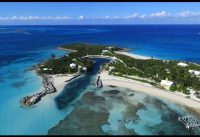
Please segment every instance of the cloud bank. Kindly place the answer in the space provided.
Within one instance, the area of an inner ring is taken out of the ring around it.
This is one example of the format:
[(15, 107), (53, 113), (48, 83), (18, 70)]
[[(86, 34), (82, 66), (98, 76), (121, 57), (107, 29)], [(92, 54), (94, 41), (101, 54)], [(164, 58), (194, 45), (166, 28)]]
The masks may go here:
[(173, 24), (177, 24), (175, 23), (181, 24), (185, 24), (189, 23), (194, 24), (199, 24), (200, 22), (200, 11), (196, 12), (188, 11), (184, 11), (177, 13), (172, 13), (162, 10), (164, 11), (160, 11), (153, 13), (145, 14), (141, 14), (136, 12), (130, 15), (122, 16), (111, 16), (107, 15), (102, 17), (87, 17), (83, 15), (78, 16), (80, 17), (60, 16), (20, 16), (4, 17), (0, 17), (0, 24), (28, 24), (56, 24), (88, 24), (86, 23), (91, 24), (91, 23), (98, 24), (133, 24), (137, 23), (146, 24), (156, 23), (167, 24), (165, 23)]

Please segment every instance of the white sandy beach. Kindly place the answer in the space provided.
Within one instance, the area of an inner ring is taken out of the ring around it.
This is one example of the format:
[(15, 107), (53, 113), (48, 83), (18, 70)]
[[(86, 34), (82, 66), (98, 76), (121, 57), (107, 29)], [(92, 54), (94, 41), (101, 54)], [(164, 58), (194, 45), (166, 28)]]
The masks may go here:
[(51, 75), (54, 79), (54, 85), (57, 90), (58, 91), (62, 91), (62, 90), (64, 87), (68, 82), (64, 82), (67, 80), (72, 79), (70, 78), (74, 77), (75, 74), (59, 74), (55, 75)]
[(102, 71), (100, 75), (101, 78), (104, 86), (112, 85), (115, 86), (127, 88), (134, 90), (134, 91), (143, 92), (150, 95), (159, 97), (160, 98), (167, 99), (175, 103), (180, 103), (178, 104), (183, 105), (191, 108), (200, 109), (200, 102), (194, 101), (196, 100), (189, 99), (179, 95), (166, 90), (161, 90), (163, 89), (156, 88), (149, 84), (140, 82), (138, 81), (132, 80), (125, 78), (118, 77), (116, 76), (108, 75), (108, 72), (106, 71)]
[(152, 59), (150, 57), (139, 55), (127, 52), (117, 51), (114, 52), (116, 53), (126, 55), (137, 59), (141, 59), (145, 60), (148, 59)]

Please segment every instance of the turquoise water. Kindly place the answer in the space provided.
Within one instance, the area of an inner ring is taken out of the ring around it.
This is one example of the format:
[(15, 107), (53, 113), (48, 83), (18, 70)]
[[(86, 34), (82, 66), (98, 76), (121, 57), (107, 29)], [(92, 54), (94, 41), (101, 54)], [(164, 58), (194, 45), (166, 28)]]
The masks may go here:
[[(188, 130), (177, 120), (177, 116), (186, 115), (192, 115), (191, 113), (187, 111), (184, 107), (165, 100), (145, 94), (144, 93), (131, 91), (127, 89), (123, 89), (118, 87), (114, 88), (107, 88), (106, 86), (106, 90), (112, 90), (112, 89), (120, 91), (122, 93), (130, 92), (135, 94), (129, 98), (133, 98), (130, 100), (126, 99), (130, 104), (134, 104), (136, 109), (137, 108), (136, 112), (129, 112), (129, 115), (130, 114), (127, 122), (122, 122), (127, 118), (124, 116), (126, 111), (130, 111), (130, 106), (129, 108), (123, 103), (112, 101), (113, 105), (113, 107), (109, 112), (109, 116), (107, 120), (108, 124), (101, 125), (101, 127), (102, 131), (110, 135), (123, 135), (128, 133), (123, 129), (127, 129), (130, 131), (134, 132), (134, 134), (141, 135), (189, 135), (200, 134), (200, 130), (197, 129), (193, 130)], [(140, 104), (142, 104), (143, 105), (139, 108), (136, 107)], [(130, 117), (135, 120), (128, 120)], [(194, 114), (193, 117), (195, 117)]]
[[(21, 62), (17, 63), (14, 63), (0, 70), (9, 73), (4, 76), (3, 82), (0, 83), (1, 92), (0, 101), (1, 99), (0, 108), (1, 108), (0, 115), (0, 123), (4, 123), (0, 127), (0, 134), (4, 135), (9, 134), (15, 135), (24, 134), (46, 134), (48, 129), (51, 127), (62, 118), (67, 114), (70, 109), (64, 112), (57, 110), (55, 104), (52, 100), (56, 95), (45, 96), (43, 100), (37, 104), (37, 106), (31, 109), (27, 109), (21, 108), (19, 103), (20, 99), (26, 95), (35, 94), (33, 93), (39, 92), (42, 86), (42, 79), (33, 72), (26, 72), (24, 66), (30, 66), (34, 64), (34, 62)], [(53, 51), (58, 56), (60, 56), (67, 53), (55, 50), (50, 50), (41, 56), (41, 60), (42, 59), (50, 58), (49, 57)]]
[[(143, 55), (147, 55), (167, 59), (177, 59), (191, 61), (199, 63), (200, 59), (199, 44), (200, 41), (198, 33), (200, 29), (200, 25), (178, 26), (149, 26), (143, 25), (145, 26), (8, 26), (0, 26), (5, 29), (0, 29), (0, 76), (0, 109), (1, 107), (0, 116), (0, 135), (5, 135), (9, 134), (16, 135), (34, 135), (38, 134), (42, 135), (47, 134), (48, 129), (49, 129), (56, 124), (73, 110), (73, 103), (80, 99), (81, 95), (86, 91), (95, 91), (93, 82), (95, 78), (96, 71), (90, 75), (84, 76), (64, 88), (64, 90), (57, 93), (46, 96), (32, 109), (24, 109), (20, 107), (19, 100), (23, 97), (38, 92), (42, 86), (41, 82), (41, 78), (36, 75), (31, 71), (26, 71), (27, 68), (49, 58), (52, 53), (56, 53), (56, 56), (61, 56), (68, 53), (54, 49), (61, 44), (76, 42), (85, 42), (118, 45), (122, 47), (131, 48), (133, 52)], [(127, 128), (135, 128), (137, 133), (151, 134), (147, 129), (143, 128), (145, 121), (150, 123), (157, 124), (160, 122), (160, 115), (165, 115), (153, 109), (151, 110), (141, 110), (136, 113), (142, 117), (147, 113), (158, 116), (151, 119), (146, 118), (137, 125), (127, 124)], [(117, 124), (117, 119), (121, 118), (121, 114), (115, 114), (115, 108), (111, 113), (109, 121), (112, 125), (104, 128), (109, 129), (111, 133), (118, 134), (117, 129), (113, 125)], [(15, 30), (19, 28), (23, 29), (25, 33), (20, 33)], [(143, 95), (136, 95), (139, 102)], [(175, 105), (174, 109), (180, 108)]]

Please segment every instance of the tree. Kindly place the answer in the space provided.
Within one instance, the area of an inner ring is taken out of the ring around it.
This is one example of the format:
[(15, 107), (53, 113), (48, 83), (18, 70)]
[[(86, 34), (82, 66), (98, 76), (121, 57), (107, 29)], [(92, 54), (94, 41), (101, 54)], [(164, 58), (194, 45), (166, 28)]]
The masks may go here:
[(177, 90), (177, 87), (174, 83), (170, 88), (169, 90), (174, 92), (175, 91)]

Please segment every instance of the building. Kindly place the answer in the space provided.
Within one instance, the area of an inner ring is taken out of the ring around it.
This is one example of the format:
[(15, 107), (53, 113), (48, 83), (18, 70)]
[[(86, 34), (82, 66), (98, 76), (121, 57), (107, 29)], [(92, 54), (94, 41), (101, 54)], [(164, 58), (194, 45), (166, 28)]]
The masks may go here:
[(109, 45), (108, 49), (112, 49), (114, 47), (110, 46)]
[(87, 67), (83, 67), (83, 70), (86, 71), (87, 71)]
[(70, 66), (72, 69), (76, 68), (76, 64), (75, 63), (71, 63)]
[(48, 68), (43, 68), (44, 71), (48, 70)]
[(180, 62), (176, 65), (183, 67), (186, 67), (188, 65), (186, 63)]
[(110, 51), (108, 50), (102, 50), (102, 53), (108, 53)]
[(169, 90), (169, 89), (173, 84), (174, 82), (166, 80), (162, 80), (160, 84), (162, 86), (166, 89)]
[(200, 71), (193, 70), (189, 70), (188, 72), (197, 76), (200, 76)]

